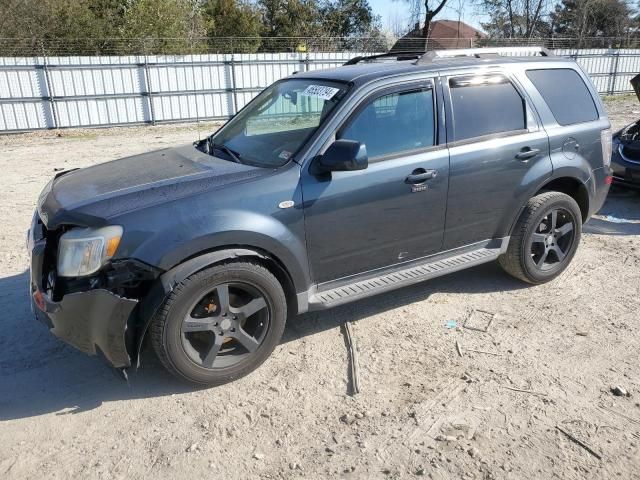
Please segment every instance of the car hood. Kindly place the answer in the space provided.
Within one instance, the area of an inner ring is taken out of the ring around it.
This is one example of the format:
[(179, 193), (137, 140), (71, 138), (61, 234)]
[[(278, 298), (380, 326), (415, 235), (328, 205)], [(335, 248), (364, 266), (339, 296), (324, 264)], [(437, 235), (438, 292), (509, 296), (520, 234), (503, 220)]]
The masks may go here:
[(106, 223), (107, 218), (130, 211), (150, 206), (271, 173), (271, 169), (262, 168), (240, 164), (206, 154), (190, 145), (180, 147), (149, 152), (59, 174), (45, 187), (38, 201), (38, 209), (41, 219), (50, 230), (60, 224), (96, 226)]
[[(622, 144), (625, 148), (629, 148), (637, 151), (636, 153), (640, 154), (640, 119), (635, 122), (630, 124), (613, 134), (615, 142)], [(630, 82), (640, 102), (640, 74), (639, 74), (632, 78)]]

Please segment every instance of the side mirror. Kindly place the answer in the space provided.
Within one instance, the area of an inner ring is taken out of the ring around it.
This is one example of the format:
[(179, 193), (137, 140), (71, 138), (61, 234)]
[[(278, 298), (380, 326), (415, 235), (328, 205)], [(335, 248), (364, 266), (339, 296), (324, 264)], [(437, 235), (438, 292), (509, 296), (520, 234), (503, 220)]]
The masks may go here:
[(349, 171), (362, 170), (368, 168), (368, 158), (365, 144), (351, 140), (341, 139), (333, 142), (320, 158), (316, 169), (317, 173), (325, 173), (335, 171)]

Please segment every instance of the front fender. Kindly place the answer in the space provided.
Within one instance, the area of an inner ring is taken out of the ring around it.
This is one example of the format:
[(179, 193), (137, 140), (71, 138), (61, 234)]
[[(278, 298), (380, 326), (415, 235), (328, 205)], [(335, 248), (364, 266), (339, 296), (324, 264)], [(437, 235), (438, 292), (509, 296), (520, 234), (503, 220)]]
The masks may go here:
[[(150, 219), (154, 225), (163, 225), (162, 229), (151, 235), (144, 235), (142, 231), (128, 233), (133, 237), (137, 236), (143, 240), (130, 255), (166, 271), (154, 284), (139, 306), (139, 325), (137, 343), (137, 357), (139, 366), (141, 349), (148, 328), (157, 310), (177, 283), (198, 271), (225, 260), (241, 257), (269, 258), (277, 263), (288, 275), (297, 294), (308, 290), (310, 284), (304, 237), (302, 210), (292, 208), (266, 215), (249, 210), (219, 209), (211, 211), (198, 204), (189, 212), (180, 211), (180, 217), (161, 223), (161, 219)], [(172, 213), (164, 211), (162, 215), (170, 217)], [(151, 216), (157, 212), (148, 212)], [(130, 221), (126, 224), (136, 224)]]
[(302, 221), (302, 210), (299, 211), (299, 219), (290, 218), (297, 212), (285, 215), (289, 218), (270, 216), (246, 210), (232, 210), (228, 209), (215, 211), (210, 214), (191, 218), (185, 228), (178, 228), (172, 223), (161, 231), (147, 238), (145, 242), (141, 243), (131, 256), (162, 269), (168, 271), (192, 258), (217, 250), (232, 248), (246, 248), (250, 250), (265, 252), (276, 260), (287, 270), (297, 291), (306, 291), (310, 282)]

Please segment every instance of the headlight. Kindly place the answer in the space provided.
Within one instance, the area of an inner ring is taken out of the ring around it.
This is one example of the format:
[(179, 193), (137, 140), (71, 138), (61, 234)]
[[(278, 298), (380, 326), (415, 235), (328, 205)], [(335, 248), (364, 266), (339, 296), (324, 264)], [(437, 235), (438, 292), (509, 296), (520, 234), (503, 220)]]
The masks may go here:
[(119, 245), (123, 230), (122, 226), (108, 226), (96, 229), (78, 228), (70, 230), (62, 235), (59, 240), (57, 266), (58, 274), (63, 277), (78, 277), (90, 275), (99, 270), (115, 253)]

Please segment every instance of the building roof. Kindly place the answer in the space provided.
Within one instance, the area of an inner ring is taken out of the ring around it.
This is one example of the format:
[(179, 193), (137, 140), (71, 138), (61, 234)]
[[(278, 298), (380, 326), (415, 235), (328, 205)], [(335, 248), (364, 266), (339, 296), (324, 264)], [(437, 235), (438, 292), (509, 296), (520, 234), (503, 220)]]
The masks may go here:
[(471, 48), (475, 46), (474, 41), (488, 37), (485, 33), (463, 22), (455, 20), (437, 20), (430, 23), (429, 37), (425, 39), (422, 35), (422, 28), (419, 24), (411, 31), (398, 40), (393, 46), (391, 51), (423, 51), (447, 48)]
[(439, 20), (431, 22), (430, 27), (429, 38), (436, 39), (447, 39), (462, 38), (466, 39), (473, 38), (484, 38), (488, 37), (485, 33), (461, 21), (449, 20)]

